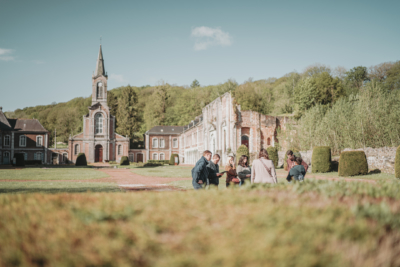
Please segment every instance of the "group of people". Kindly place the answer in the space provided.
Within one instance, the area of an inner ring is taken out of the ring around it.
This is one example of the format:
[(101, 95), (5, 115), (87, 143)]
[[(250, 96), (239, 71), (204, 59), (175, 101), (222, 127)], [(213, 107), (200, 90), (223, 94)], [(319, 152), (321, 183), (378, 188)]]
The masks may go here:
[[(232, 184), (236, 184), (240, 186), (245, 183), (277, 183), (277, 177), (275, 167), (273, 161), (269, 159), (268, 153), (265, 148), (259, 151), (258, 159), (254, 160), (252, 165), (250, 168), (248, 156), (244, 155), (241, 156), (236, 167), (234, 157), (228, 156), (227, 164), (225, 166), (224, 171), (220, 172), (219, 167), (220, 155), (216, 154), (212, 155), (212, 152), (208, 150), (204, 151), (202, 157), (197, 162), (195, 166), (192, 170), (192, 184), (195, 190), (210, 187), (218, 187), (220, 178), (226, 173), (226, 187), (228, 187)], [(308, 166), (301, 158), (294, 155), (293, 151), (289, 150), (287, 153), (288, 157), (287, 161), (288, 171), (287, 181), (291, 182), (292, 180), (303, 181), (308, 168)]]

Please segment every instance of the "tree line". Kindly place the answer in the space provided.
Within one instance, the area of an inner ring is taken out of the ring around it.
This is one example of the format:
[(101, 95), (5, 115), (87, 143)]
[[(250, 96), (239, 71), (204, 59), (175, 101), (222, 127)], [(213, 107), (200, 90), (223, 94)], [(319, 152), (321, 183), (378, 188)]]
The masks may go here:
[[(299, 129), (305, 129), (309, 127), (316, 129), (321, 125), (321, 119), (325, 118), (327, 124), (334, 124), (324, 117), (347, 116), (350, 114), (332, 114), (333, 110), (347, 110), (342, 106), (346, 104), (353, 108), (360, 102), (360, 106), (372, 104), (365, 102), (369, 93), (373, 92), (372, 100), (381, 99), (382, 104), (386, 100), (390, 102), (389, 109), (398, 109), (394, 100), (399, 100), (400, 78), (400, 61), (384, 63), (369, 67), (358, 66), (348, 70), (342, 67), (332, 69), (325, 65), (317, 64), (308, 67), (302, 72), (291, 72), (279, 78), (271, 78), (255, 81), (250, 78), (241, 84), (232, 79), (217, 85), (203, 86), (196, 80), (189, 86), (172, 85), (161, 81), (158, 85), (137, 87), (129, 85), (112, 89), (108, 93), (108, 103), (112, 115), (116, 116), (116, 132), (129, 137), (134, 141), (142, 140), (144, 132), (157, 125), (186, 125), (197, 116), (201, 114), (202, 108), (218, 97), (227, 92), (231, 92), (235, 98), (236, 103), (241, 105), (242, 110), (252, 110), (268, 115), (280, 115), (293, 116)], [(88, 108), (91, 104), (91, 97), (84, 98), (80, 97), (64, 103), (54, 103), (48, 105), (29, 107), (5, 113), (10, 118), (37, 118), (43, 126), (52, 133), (57, 129), (57, 140), (67, 142), (69, 135), (74, 135), (82, 132), (82, 117), (88, 113)], [(400, 144), (396, 138), (391, 137), (390, 141), (381, 141), (371, 144), (363, 142), (367, 145), (377, 145)], [(313, 145), (327, 143), (322, 141), (311, 143), (310, 140), (298, 143), (301, 148), (308, 148)], [(306, 134), (306, 130), (298, 130), (296, 137), (306, 140), (302, 133)], [(360, 146), (354, 141), (357, 137), (348, 137), (355, 143), (351, 146)], [(375, 113), (385, 118), (389, 118), (389, 114)], [(53, 144), (54, 135), (50, 134), (50, 144)], [(312, 130), (313, 134), (319, 136), (325, 135)], [(399, 126), (398, 119), (390, 116)], [(305, 121), (314, 121), (315, 125), (310, 124)], [(383, 132), (381, 135), (386, 136), (391, 135)], [(372, 138), (364, 135), (364, 140)], [(342, 144), (350, 144), (341, 140)], [(357, 115), (363, 112), (359, 109)], [(336, 148), (342, 147), (337, 143)], [(336, 129), (336, 133), (342, 130)]]

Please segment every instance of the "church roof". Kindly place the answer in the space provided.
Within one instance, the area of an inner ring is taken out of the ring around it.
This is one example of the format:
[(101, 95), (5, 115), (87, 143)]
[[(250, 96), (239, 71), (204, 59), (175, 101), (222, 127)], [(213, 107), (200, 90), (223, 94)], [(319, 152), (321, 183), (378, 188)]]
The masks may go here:
[(103, 57), (102, 53), (102, 49), (101, 45), (100, 45), (98, 57), (96, 65), (96, 68), (94, 76), (96, 77), (99, 76), (106, 76), (105, 70)]
[(175, 134), (180, 134), (183, 130), (183, 126), (154, 126), (154, 127), (150, 129), (147, 133), (152, 134), (168, 134), (166, 135)]
[(5, 115), (2, 111), (2, 107), (0, 107), (0, 129), (3, 130), (10, 130), (12, 129), (10, 124), (9, 123), (9, 122)]
[(8, 120), (14, 131), (31, 132), (48, 132), (40, 123), (37, 119), (8, 119)]

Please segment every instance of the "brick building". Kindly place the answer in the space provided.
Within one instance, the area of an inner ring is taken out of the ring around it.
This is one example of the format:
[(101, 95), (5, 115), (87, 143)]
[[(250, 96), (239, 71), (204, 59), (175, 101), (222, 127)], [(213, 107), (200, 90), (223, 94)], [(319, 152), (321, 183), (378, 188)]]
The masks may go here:
[(42, 126), (38, 120), (34, 119), (7, 119), (0, 106), (0, 164), (5, 164), (3, 165), (11, 164), (15, 154), (20, 153), (24, 154), (25, 160), (40, 160), (45, 163), (48, 159), (48, 131)]
[(88, 108), (89, 112), (83, 116), (83, 132), (70, 138), (68, 145), (68, 159), (74, 163), (79, 153), (85, 153), (88, 163), (96, 162), (115, 161), (119, 162), (122, 156), (128, 156), (129, 146), (129, 138), (115, 133), (115, 117), (110, 112), (107, 102), (107, 83), (108, 77), (105, 70), (101, 44), (96, 65), (96, 69), (92, 77), (92, 105)]

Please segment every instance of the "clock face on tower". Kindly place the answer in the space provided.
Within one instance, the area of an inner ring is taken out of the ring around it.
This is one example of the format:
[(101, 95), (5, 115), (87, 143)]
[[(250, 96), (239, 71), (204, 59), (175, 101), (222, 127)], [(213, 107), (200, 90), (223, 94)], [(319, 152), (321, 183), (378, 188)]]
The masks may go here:
[(102, 83), (101, 80), (98, 84), (98, 87), (102, 87)]

